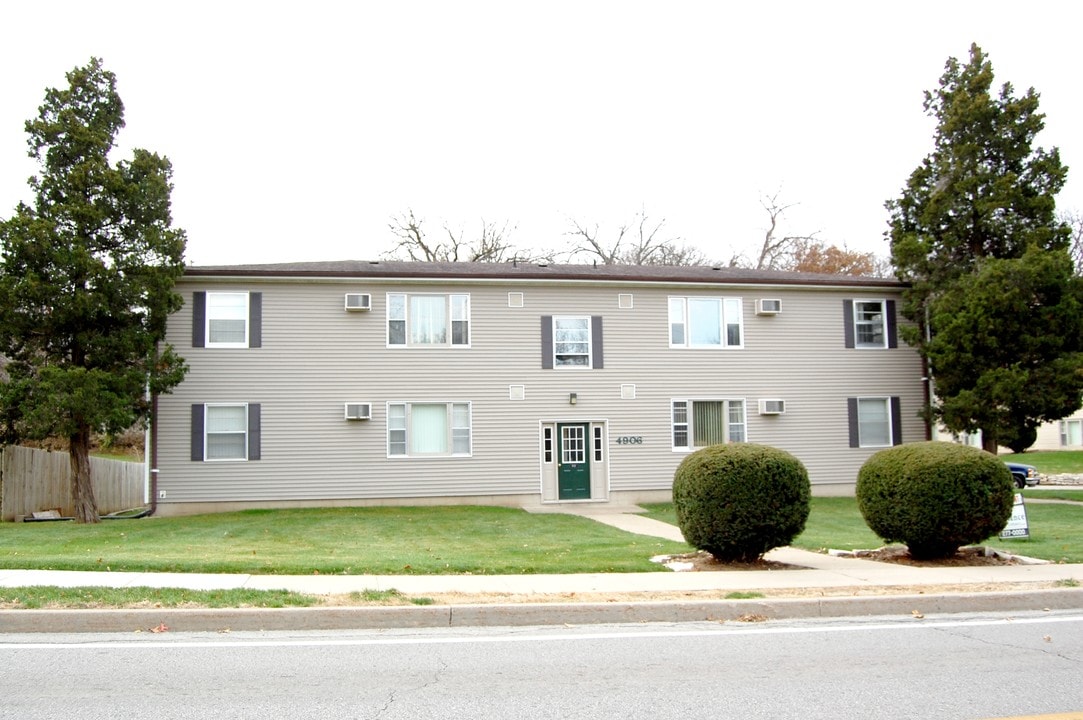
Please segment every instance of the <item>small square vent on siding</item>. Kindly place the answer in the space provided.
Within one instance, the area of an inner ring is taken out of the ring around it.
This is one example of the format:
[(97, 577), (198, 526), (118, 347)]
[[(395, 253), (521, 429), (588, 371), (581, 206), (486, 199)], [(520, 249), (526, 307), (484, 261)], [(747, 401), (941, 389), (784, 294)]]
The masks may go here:
[(371, 420), (371, 403), (363, 403), (349, 402), (345, 404), (345, 411), (344, 415), (346, 420)]
[(515, 308), (520, 308), (524, 307), (524, 293), (520, 292), (508, 292), (508, 307)]
[(620, 293), (618, 296), (618, 305), (619, 309), (633, 309), (633, 295), (629, 293)]
[(525, 400), (525, 385), (509, 385), (509, 400)]
[(636, 399), (636, 384), (621, 384), (620, 389), (620, 395), (622, 400), (632, 400)]

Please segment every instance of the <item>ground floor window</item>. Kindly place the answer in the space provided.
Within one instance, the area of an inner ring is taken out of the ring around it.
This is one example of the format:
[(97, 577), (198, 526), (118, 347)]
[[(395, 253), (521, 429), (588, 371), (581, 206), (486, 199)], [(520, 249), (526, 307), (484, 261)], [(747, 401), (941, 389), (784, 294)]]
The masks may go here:
[(469, 403), (388, 403), (388, 456), (469, 456), (471, 452), (471, 409)]
[(889, 447), (902, 443), (900, 401), (898, 397), (860, 397), (847, 399), (848, 407), (849, 441), (850, 447)]
[(1062, 446), (1083, 446), (1083, 420), (1073, 419), (1075, 420), (1060, 420), (1060, 434)]
[(672, 440), (674, 449), (693, 449), (715, 444), (731, 442), (744, 442), (746, 438), (745, 404), (743, 400), (730, 399), (716, 400), (682, 400), (672, 401)]

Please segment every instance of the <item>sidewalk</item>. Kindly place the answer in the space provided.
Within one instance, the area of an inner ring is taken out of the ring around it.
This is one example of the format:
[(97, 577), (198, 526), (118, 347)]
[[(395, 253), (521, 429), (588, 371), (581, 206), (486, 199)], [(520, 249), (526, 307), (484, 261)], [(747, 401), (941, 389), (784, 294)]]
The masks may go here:
[[(0, 632), (32, 631), (18, 628), (34, 625), (31, 616), (50, 617), (48, 631), (57, 631), (56, 620), (66, 618), (68, 627), (129, 627), (145, 618), (170, 616), (167, 625), (187, 624), (204, 629), (242, 625), (266, 628), (281, 621), (305, 627), (365, 627), (642, 621), (646, 618), (734, 617), (752, 614), (767, 617), (892, 614), (914, 605), (946, 612), (1056, 608), (1083, 610), (1083, 564), (1027, 564), (967, 567), (920, 567), (833, 556), (791, 548), (778, 548), (765, 555), (767, 559), (802, 568), (772, 571), (612, 573), (568, 575), (304, 576), (0, 570), (0, 588), (34, 585), (181, 588), (207, 590), (242, 588), (265, 590), (281, 589), (310, 594), (344, 594), (366, 590), (395, 590), (413, 597), (454, 593), (509, 595), (519, 602), (499, 605), (396, 607), (337, 607), (282, 610), (202, 611), (173, 610), (127, 611), (0, 611)], [(573, 594), (673, 593), (757, 591), (769, 595), (772, 590), (809, 590), (805, 597), (772, 600), (576, 603)], [(684, 541), (677, 527), (635, 514), (635, 508), (601, 508), (578, 506), (552, 510), (577, 514), (634, 533)], [(1035, 590), (1001, 592), (988, 590), (990, 585), (1033, 583)], [(559, 603), (530, 603), (520, 596), (559, 596)], [(852, 588), (851, 597), (825, 597), (828, 589)], [(1040, 585), (1073, 580), (1078, 586), (1041, 590)], [(936, 593), (936, 586), (955, 586), (952, 593)], [(974, 592), (959, 592), (957, 586), (973, 586)]]

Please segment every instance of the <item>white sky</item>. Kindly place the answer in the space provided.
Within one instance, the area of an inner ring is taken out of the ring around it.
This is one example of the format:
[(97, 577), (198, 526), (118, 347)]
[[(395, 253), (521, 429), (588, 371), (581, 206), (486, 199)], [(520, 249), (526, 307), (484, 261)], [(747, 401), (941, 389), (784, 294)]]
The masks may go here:
[(117, 140), (124, 157), (137, 145), (168, 156), (174, 165), (174, 224), (187, 230), (189, 264), (216, 264), (376, 258), (393, 246), (389, 220), (411, 208), (433, 235), (446, 223), (475, 237), (482, 220), (515, 226), (508, 239), (520, 247), (564, 247), (571, 218), (600, 229), (606, 239), (640, 211), (715, 260), (757, 251), (768, 221), (760, 199), (773, 194), (790, 204), (782, 230), (887, 255), (885, 200), (899, 196), (909, 174), (932, 148), (933, 122), (922, 113), (923, 91), (935, 89), (949, 55), (965, 61), (972, 41), (989, 53), (997, 82), (1038, 90), (1048, 123), (1037, 144), (1060, 147), (1063, 162), (1076, 168), (1057, 204), (1061, 210), (1083, 210), (1083, 113), (1078, 38), (1083, 5), (1061, 0), (861, 2), (426, 2), (142, 2), (40, 0), (0, 5), (2, 88), (0, 111), (0, 218), (31, 197), (25, 181), (38, 168), (26, 155), (25, 120), (35, 116), (47, 87), (66, 87), (64, 73), (98, 55), (116, 75), (128, 122)]

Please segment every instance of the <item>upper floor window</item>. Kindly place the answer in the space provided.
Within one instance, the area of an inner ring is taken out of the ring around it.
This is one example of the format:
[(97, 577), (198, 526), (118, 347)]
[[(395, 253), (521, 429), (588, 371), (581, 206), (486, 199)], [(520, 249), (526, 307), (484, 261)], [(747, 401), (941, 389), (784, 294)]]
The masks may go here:
[(743, 337), (742, 300), (737, 298), (683, 297), (670, 297), (669, 304), (670, 347), (742, 347)]
[(895, 320), (895, 302), (891, 300), (862, 300), (844, 300), (845, 339), (847, 348), (856, 348), (873, 349), (897, 347)]
[(471, 408), (469, 403), (388, 403), (388, 456), (467, 456), (471, 454)]
[(388, 320), (388, 345), (393, 346), (468, 346), (470, 342), (469, 330), (470, 316), (469, 294), (387, 294)]
[(746, 438), (745, 404), (743, 400), (730, 399), (728, 400), (673, 400), (672, 405), (672, 440), (674, 449), (691, 449), (730, 442), (744, 442)]
[(554, 317), (554, 367), (590, 367), (591, 348), (590, 317)]
[(600, 369), (604, 367), (602, 341), (602, 316), (542, 316), (541, 325), (542, 365), (543, 369), (563, 368), (585, 368)]
[(205, 292), (193, 292), (193, 347), (246, 348), (261, 347), (262, 301), (262, 292)]

